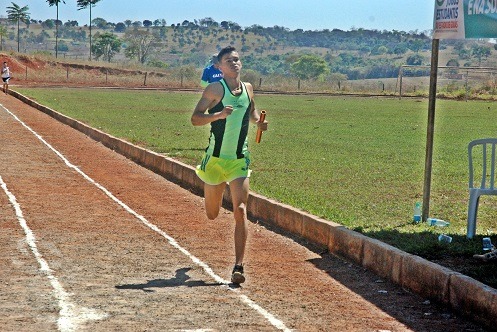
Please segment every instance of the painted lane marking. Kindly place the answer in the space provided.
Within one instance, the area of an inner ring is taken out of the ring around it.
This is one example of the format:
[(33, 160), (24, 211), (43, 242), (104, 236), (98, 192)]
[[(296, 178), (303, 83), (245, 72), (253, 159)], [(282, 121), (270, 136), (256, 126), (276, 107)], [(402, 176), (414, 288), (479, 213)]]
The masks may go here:
[(108, 190), (90, 177), (76, 166), (74, 165), (61, 153), (53, 147), (38, 134), (4, 106), (0, 104), (1, 107), (23, 126), (34, 135), (45, 145), (51, 150), (70, 168), (74, 170), (91, 183), (106, 194), (109, 198), (119, 205), (145, 225), (165, 238), (171, 245), (193, 261), (197, 265), (203, 269), (205, 273), (206, 273), (218, 283), (223, 284), (223, 287), (238, 294), (242, 302), (259, 313), (272, 325), (278, 329), (284, 331), (292, 331), (284, 325), (285, 324), (269, 312), (256, 303), (247, 296), (240, 293), (238, 289), (229, 287), (230, 282), (217, 275), (208, 265), (192, 254), (187, 250), (178, 244), (176, 240), (165, 232), (132, 209), (116, 197)]
[(35, 235), (29, 227), (23, 215), (22, 209), (18, 203), (16, 198), (9, 190), (1, 175), (0, 178), (0, 185), (6, 194), (15, 211), (16, 217), (26, 236), (26, 241), (41, 268), (39, 270), (45, 274), (49, 280), (54, 290), (54, 294), (58, 302), (60, 309), (59, 317), (57, 323), (59, 331), (68, 332), (77, 331), (79, 326), (87, 321), (94, 320), (98, 320), (106, 318), (107, 314), (101, 313), (95, 310), (76, 306), (70, 299), (70, 295), (65, 291), (58, 279), (54, 275), (47, 262), (43, 257), (37, 248)]

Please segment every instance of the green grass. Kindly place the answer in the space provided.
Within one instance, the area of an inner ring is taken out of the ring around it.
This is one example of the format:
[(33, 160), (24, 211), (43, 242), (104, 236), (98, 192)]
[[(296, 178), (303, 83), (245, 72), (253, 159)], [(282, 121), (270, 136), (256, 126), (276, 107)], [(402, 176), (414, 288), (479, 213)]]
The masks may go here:
[[(450, 221), (451, 225), (443, 229), (411, 222), (415, 201), (422, 201), (423, 189), (428, 100), (424, 99), (404, 99), (307, 96), (256, 95), (257, 108), (268, 110), (269, 130), (263, 134), (262, 144), (254, 144), (255, 128), (251, 127), (249, 142), (253, 157), (251, 187), (253, 191), (341, 224), (406, 251), (426, 258), (471, 276), (497, 288), (497, 273), (492, 265), (482, 266), (472, 261), (472, 254), (481, 252), (481, 237), (490, 235), (497, 243), (497, 197), (481, 197), (478, 214), (477, 235), (472, 241), (465, 238), (468, 194), (467, 145), (473, 139), (496, 136), (497, 105), (489, 102), (437, 100), (430, 210), (430, 216)], [(18, 91), (56, 110), (116, 136), (193, 165), (199, 161), (208, 140), (209, 127), (193, 127), (190, 123), (191, 112), (201, 94), (195, 93), (175, 93), (160, 91), (130, 91), (83, 89), (19, 89)], [(436, 238), (443, 232), (453, 237), (452, 244), (440, 244)]]

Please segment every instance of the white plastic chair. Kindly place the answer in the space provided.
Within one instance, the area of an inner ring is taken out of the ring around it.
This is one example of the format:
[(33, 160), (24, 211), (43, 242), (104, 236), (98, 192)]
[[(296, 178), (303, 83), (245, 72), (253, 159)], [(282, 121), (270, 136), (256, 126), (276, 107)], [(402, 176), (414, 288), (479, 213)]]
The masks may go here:
[[(467, 238), (472, 239), (476, 232), (476, 223), (479, 199), (481, 195), (497, 195), (497, 188), (495, 187), (496, 173), (496, 152), (497, 138), (487, 138), (485, 139), (480, 139), (470, 142), (468, 146), (469, 168), (469, 200), (468, 209), (467, 232)], [(481, 181), (476, 182), (476, 187), (474, 179), (475, 175), (474, 168), (476, 163), (474, 159), (473, 149), (477, 146), (479, 152), (481, 147), (481, 160), (478, 156), (478, 163), (481, 163)], [(488, 155), (490, 151), (490, 158)]]

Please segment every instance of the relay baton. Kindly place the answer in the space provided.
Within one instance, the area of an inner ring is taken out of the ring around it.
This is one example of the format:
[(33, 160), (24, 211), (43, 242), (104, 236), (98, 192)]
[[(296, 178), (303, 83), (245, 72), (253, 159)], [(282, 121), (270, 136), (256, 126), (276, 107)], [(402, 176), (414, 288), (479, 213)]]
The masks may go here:
[[(263, 131), (261, 129), (257, 129), (256, 138), (256, 143), (260, 143)], [(261, 122), (261, 123), (265, 121), (266, 111), (262, 110), (260, 116), (259, 122)]]

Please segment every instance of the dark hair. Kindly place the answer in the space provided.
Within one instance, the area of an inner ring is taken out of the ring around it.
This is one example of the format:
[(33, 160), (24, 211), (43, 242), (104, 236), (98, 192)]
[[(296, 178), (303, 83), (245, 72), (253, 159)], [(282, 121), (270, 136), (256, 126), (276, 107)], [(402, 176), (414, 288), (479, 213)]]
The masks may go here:
[(222, 58), (225, 54), (228, 54), (234, 51), (236, 51), (236, 48), (232, 46), (228, 46), (220, 50), (217, 56), (218, 61), (221, 62)]

